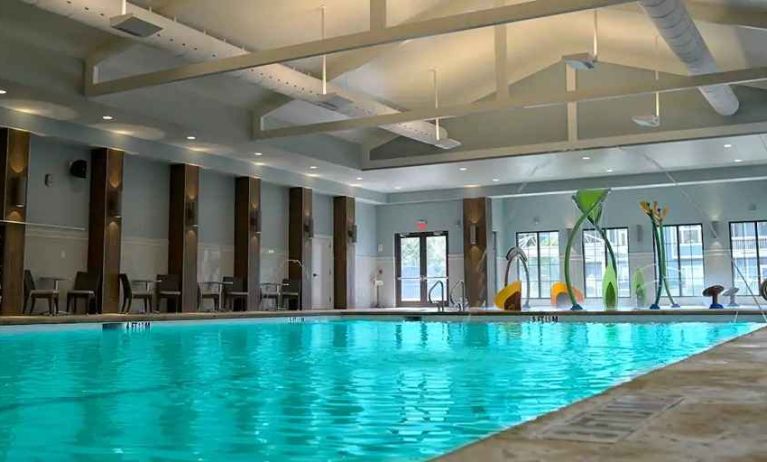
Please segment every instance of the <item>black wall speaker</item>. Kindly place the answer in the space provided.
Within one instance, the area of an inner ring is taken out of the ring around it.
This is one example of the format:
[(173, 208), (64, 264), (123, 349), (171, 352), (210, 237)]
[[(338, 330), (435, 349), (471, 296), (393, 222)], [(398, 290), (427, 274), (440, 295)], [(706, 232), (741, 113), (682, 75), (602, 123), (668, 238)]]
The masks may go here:
[(81, 159), (73, 161), (70, 165), (70, 173), (73, 177), (86, 179), (87, 175), (87, 166), (88, 164), (86, 160)]

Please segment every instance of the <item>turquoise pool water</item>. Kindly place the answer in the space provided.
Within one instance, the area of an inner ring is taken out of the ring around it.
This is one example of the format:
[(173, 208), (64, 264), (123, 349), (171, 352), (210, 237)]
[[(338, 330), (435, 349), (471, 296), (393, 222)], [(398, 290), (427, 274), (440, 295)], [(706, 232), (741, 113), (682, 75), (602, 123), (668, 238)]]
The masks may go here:
[(149, 332), (127, 332), (82, 328), (37, 331), (0, 329), (0, 460), (88, 461), (147, 460), (252, 461), (423, 460), (594, 394), (644, 372), (681, 359), (756, 328), (757, 324), (737, 323), (616, 324), (483, 322), (413, 322), (317, 319), (303, 322), (153, 323)]

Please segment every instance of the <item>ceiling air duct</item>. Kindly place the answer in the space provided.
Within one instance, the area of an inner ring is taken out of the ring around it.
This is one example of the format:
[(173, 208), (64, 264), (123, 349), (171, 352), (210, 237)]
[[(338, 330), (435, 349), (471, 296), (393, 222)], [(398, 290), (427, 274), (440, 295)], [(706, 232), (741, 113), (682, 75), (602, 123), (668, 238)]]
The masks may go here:
[[(705, 42), (681, 0), (639, 0), (639, 3), (654, 23), (659, 32), (671, 49), (686, 66), (692, 75), (708, 74), (718, 72), (717, 66)], [(728, 116), (735, 114), (739, 108), (739, 102), (730, 85), (714, 85), (698, 87), (702, 94), (717, 113)]]
[[(364, 94), (347, 90), (328, 81), (324, 87), (321, 80), (281, 64), (274, 64), (230, 73), (230, 74), (281, 94), (326, 108), (351, 118), (367, 117), (400, 112)], [(163, 49), (191, 62), (200, 62), (240, 55), (248, 51), (178, 22), (132, 4), (127, 4), (123, 13), (161, 30), (139, 40), (143, 43)], [(105, 18), (113, 17), (122, 3), (99, 0), (24, 0), (25, 2), (102, 30), (115, 34), (116, 30)], [(449, 149), (460, 146), (460, 142), (449, 138), (446, 130), (441, 128), (436, 132), (435, 125), (425, 121), (414, 121), (382, 126), (381, 128), (401, 136), (445, 149)], [(137, 34), (119, 29), (135, 38)]]

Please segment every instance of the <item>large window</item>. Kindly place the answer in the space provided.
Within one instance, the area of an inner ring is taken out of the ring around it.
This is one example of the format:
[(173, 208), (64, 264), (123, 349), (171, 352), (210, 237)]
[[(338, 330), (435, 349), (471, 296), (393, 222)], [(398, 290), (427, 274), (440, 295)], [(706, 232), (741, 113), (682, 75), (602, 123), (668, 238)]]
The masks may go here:
[(744, 293), (757, 293), (762, 280), (767, 279), (767, 220), (757, 222), (738, 222), (730, 223), (730, 239), (733, 262), (733, 285), (738, 288)]
[(703, 238), (702, 225), (698, 224), (690, 225), (669, 225), (663, 227), (667, 265), (667, 278), (668, 286), (672, 296), (691, 297), (701, 295), (705, 285), (703, 250)]
[[(530, 298), (548, 298), (553, 283), (559, 280), (560, 276), (559, 255), (559, 234), (556, 230), (546, 232), (525, 232), (517, 234), (517, 245), (527, 254), (530, 277)], [(524, 276), (521, 264), (518, 264), (518, 273), (521, 280)]]
[[(597, 298), (602, 296), (602, 283), (606, 264), (609, 260), (609, 253), (602, 237), (596, 229), (583, 230), (583, 244), (585, 291), (585, 296)], [(630, 297), (630, 280), (629, 259), (628, 228), (607, 228), (605, 232), (615, 254), (616, 259), (618, 284), (618, 297)]]

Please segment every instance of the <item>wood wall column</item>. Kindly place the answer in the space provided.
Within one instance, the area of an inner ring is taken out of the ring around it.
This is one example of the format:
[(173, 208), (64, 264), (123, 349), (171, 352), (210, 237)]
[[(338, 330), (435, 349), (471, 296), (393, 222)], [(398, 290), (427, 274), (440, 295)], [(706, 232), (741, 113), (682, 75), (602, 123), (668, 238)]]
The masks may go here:
[(120, 284), (119, 279), (121, 255), (121, 238), (122, 218), (121, 214), (124, 152), (113, 149), (102, 148), (91, 151), (91, 179), (89, 213), (88, 252), (88, 271), (97, 273), (101, 275), (100, 287), (97, 296), (97, 303), (102, 313), (119, 313)]
[(288, 276), (290, 280), (301, 280), (301, 294), (298, 309), (311, 309), (312, 301), (312, 240), (314, 231), (312, 211), (312, 190), (305, 188), (291, 188), (289, 192), (289, 221), (288, 244)]
[(181, 304), (180, 311), (187, 312), (197, 311), (197, 295), (198, 219), (199, 184), (199, 167), (186, 164), (175, 164), (171, 166), (170, 185), (168, 272), (177, 275), (181, 282)]
[(234, 276), (243, 280), (248, 294), (245, 310), (255, 310), (259, 308), (260, 300), (260, 280), (259, 276), (260, 264), (260, 249), (261, 215), (260, 199), (261, 183), (260, 179), (248, 177), (238, 177), (235, 182), (234, 269)]
[(492, 233), (491, 208), (490, 199), (484, 198), (463, 199), (463, 232), (464, 254), (464, 275), (466, 286), (466, 295), (469, 307), (483, 307), (488, 305), (489, 301), (488, 286), (490, 261), (494, 256), (488, 254), (489, 248), (488, 242)]
[(0, 205), (4, 223), (0, 223), (0, 248), (2, 252), (2, 303), (0, 307), (0, 315), (23, 315), (24, 299), (24, 287), (23, 282), (24, 270), (25, 234), (27, 183), (30, 143), (30, 133), (13, 129), (0, 128)]
[(333, 284), (335, 309), (346, 309), (354, 307), (355, 300), (354, 291), (356, 230), (355, 217), (355, 198), (343, 196), (336, 196), (333, 203), (333, 213), (334, 217), (333, 226), (334, 279)]

